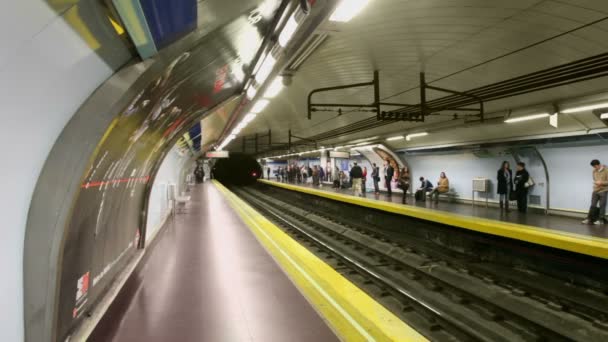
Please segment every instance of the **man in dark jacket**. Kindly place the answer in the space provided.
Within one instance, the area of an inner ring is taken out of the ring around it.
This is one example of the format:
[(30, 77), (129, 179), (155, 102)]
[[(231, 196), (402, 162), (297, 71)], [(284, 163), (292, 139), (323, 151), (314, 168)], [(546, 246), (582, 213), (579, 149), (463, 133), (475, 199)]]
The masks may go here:
[(391, 196), (392, 194), (391, 184), (394, 174), (394, 168), (393, 168), (388, 160), (386, 160), (385, 165), (385, 179), (388, 195)]
[(521, 162), (517, 162), (517, 170), (514, 181), (515, 185), (515, 189), (517, 200), (518, 211), (522, 213), (526, 213), (527, 209), (528, 185), (526, 184), (530, 178), (528, 172), (525, 168), (525, 163)]
[(355, 197), (356, 196), (362, 196), (362, 183), (363, 173), (361, 167), (358, 166), (356, 162), (355, 162), (350, 172), (350, 176), (353, 187)]
[(372, 165), (372, 178), (374, 185), (375, 193), (377, 196), (380, 192), (379, 188), (379, 184), (378, 184), (380, 180), (379, 173), (379, 168), (374, 162)]

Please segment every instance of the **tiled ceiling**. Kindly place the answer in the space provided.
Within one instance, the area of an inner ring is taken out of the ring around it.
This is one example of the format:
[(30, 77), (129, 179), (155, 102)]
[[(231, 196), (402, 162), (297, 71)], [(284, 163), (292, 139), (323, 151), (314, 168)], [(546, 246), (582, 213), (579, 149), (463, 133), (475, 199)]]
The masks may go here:
[[(315, 88), (370, 81), (374, 70), (380, 70), (381, 98), (391, 102), (419, 103), (419, 73), (424, 70), (427, 81), (434, 81), (433, 85), (463, 91), (602, 53), (608, 52), (608, 19), (608, 0), (371, 0), (365, 10), (348, 23), (326, 23), (318, 30), (329, 34), (329, 38), (312, 54), (293, 76), (293, 81), (242, 134), (247, 135), (272, 129), (274, 140), (285, 142), (288, 128), (296, 135), (307, 137), (367, 118), (375, 114), (355, 112), (340, 115), (329, 112), (313, 113), (313, 120), (307, 120), (306, 101), (308, 93)], [(555, 101), (608, 90), (606, 78), (589, 81), (487, 103), (485, 112), (494, 112), (538, 103)], [(318, 101), (358, 103), (372, 102), (372, 88), (353, 91), (338, 91), (314, 98)], [(498, 135), (516, 136), (521, 133), (521, 126), (500, 124), (499, 128), (479, 130), (474, 134), (480, 139), (488, 139)], [(523, 130), (528, 133), (574, 129), (581, 125), (575, 119), (563, 118), (564, 124), (557, 130), (549, 126), (545, 120), (529, 124)], [(362, 136), (397, 132), (420, 124), (395, 123), (375, 130), (341, 138), (347, 140)], [(606, 127), (588, 112), (581, 115), (591, 128)], [(443, 116), (430, 118), (430, 122), (451, 119)], [(429, 99), (446, 95), (430, 91)], [(465, 134), (460, 130), (455, 130), (454, 134)], [(522, 49), (536, 43), (540, 43), (530, 48)]]

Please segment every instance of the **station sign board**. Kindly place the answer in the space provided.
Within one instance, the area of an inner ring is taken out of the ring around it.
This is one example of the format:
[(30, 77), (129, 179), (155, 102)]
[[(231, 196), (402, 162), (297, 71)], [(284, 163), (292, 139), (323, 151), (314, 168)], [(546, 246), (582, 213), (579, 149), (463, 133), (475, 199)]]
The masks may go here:
[(330, 158), (338, 158), (349, 159), (350, 157), (350, 153), (348, 152), (330, 151)]
[(206, 158), (229, 158), (229, 152), (227, 151), (210, 151), (205, 153)]

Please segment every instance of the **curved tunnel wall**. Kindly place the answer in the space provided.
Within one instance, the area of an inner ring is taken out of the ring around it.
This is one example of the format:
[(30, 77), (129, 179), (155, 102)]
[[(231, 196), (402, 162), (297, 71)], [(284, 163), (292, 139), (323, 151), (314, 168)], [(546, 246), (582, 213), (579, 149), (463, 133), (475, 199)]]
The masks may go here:
[[(25, 309), (26, 341), (64, 340), (86, 312), (101, 296), (145, 235), (146, 210), (153, 182), (158, 174), (161, 162), (178, 137), (213, 109), (228, 100), (243, 86), (234, 75), (240, 74), (241, 63), (252, 63), (243, 59), (244, 49), (259, 49), (267, 21), (248, 23), (246, 14), (225, 27), (201, 39), (182, 54), (183, 49), (173, 46), (153, 60), (124, 69), (96, 91), (86, 102), (63, 130), (49, 155), (37, 184), (29, 211), (24, 255)], [(236, 38), (247, 36), (246, 46), (233, 46)]]
[[(20, 341), (24, 340), (23, 305), (23, 287), (31, 285), (23, 282), (23, 269), (24, 241), (28, 211), (36, 183), (51, 149), (67, 122), (95, 89), (131, 58), (131, 53), (119, 38), (106, 17), (100, 16), (98, 2), (81, 2), (60, 8), (51, 8), (45, 0), (4, 1), (0, 15), (1, 40), (0, 54), (0, 94), (2, 127), (0, 137), (0, 153), (3, 159), (0, 173), (4, 195), (1, 199), (3, 236), (0, 243), (0, 263), (3, 273), (0, 289), (0, 302), (4, 309), (0, 311), (0, 341)], [(39, 258), (46, 259), (49, 255), (41, 254)], [(85, 25), (80, 19), (86, 19)]]

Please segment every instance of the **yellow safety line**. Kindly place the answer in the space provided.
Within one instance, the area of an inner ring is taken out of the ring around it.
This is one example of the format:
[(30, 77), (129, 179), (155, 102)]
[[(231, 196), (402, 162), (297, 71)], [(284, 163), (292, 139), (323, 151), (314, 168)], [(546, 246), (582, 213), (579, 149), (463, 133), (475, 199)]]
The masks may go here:
[(608, 259), (608, 239), (594, 237), (519, 224), (498, 221), (462, 215), (435, 210), (369, 199), (304, 187), (264, 180), (258, 180), (262, 183), (290, 190), (296, 191), (347, 203), (412, 217), (475, 231), (519, 240), (583, 254)]
[(389, 311), (285, 233), (243, 201), (220, 184), (214, 180), (214, 184), (268, 252), (277, 262), (307, 299), (326, 321), (338, 336), (345, 341), (429, 341)]

